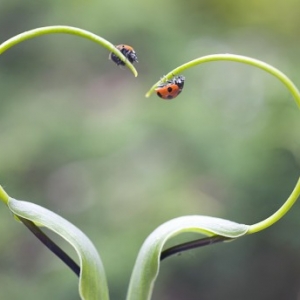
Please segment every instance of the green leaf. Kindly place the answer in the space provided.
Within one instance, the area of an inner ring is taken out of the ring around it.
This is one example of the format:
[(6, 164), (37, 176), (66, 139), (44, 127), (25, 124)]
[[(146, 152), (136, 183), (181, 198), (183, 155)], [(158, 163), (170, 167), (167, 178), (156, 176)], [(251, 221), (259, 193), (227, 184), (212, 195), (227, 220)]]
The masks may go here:
[(79, 257), (81, 270), (79, 280), (79, 291), (81, 299), (90, 300), (105, 300), (109, 299), (108, 290), (105, 273), (102, 262), (93, 244), (82, 231), (66, 220), (53, 212), (38, 205), (28, 202), (16, 200), (10, 197), (7, 204), (9, 208), (15, 215), (31, 221), (35, 223), (43, 226), (51, 230), (59, 235), (73, 246)]
[(181, 233), (188, 232), (195, 232), (204, 234), (209, 236), (213, 236), (217, 235), (230, 238), (237, 238), (246, 234), (249, 227), (248, 225), (240, 224), (223, 219), (204, 216), (184, 216), (169, 221), (161, 225), (148, 236), (139, 252), (132, 274), (127, 295), (127, 300), (147, 300), (151, 299), (154, 283), (158, 275), (160, 262), (160, 257), (164, 244), (172, 237)]

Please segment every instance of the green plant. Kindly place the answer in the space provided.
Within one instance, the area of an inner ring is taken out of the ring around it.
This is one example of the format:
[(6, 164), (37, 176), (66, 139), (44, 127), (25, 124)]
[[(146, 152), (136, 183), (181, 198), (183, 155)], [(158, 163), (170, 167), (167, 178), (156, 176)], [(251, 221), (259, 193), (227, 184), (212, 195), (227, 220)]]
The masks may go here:
[[(228, 220), (206, 216), (184, 216), (166, 222), (153, 231), (145, 241), (138, 255), (131, 278), (127, 296), (127, 300), (142, 300), (151, 298), (153, 287), (159, 271), (160, 260), (179, 252), (215, 243), (234, 240), (240, 237), (261, 231), (272, 225), (285, 215), (297, 200), (300, 194), (300, 178), (293, 191), (281, 208), (267, 219), (252, 225), (239, 224)], [(16, 220), (20, 221), (30, 230), (79, 277), (79, 292), (82, 299), (99, 299), (104, 300), (109, 298), (108, 289), (104, 270), (101, 259), (91, 241), (77, 227), (51, 211), (33, 203), (17, 200), (8, 196), (0, 185), (0, 198), (13, 214)], [(243, 56), (227, 54), (218, 54), (201, 57), (185, 64), (171, 71), (150, 89), (145, 97), (149, 97), (157, 85), (190, 68), (199, 64), (212, 61), (227, 60), (248, 64), (263, 69), (280, 80), (292, 94), (300, 109), (300, 93), (288, 77), (275, 68), (261, 61)], [(64, 33), (80, 36), (91, 40), (101, 45), (119, 57), (137, 77), (137, 72), (130, 62), (108, 41), (89, 32), (77, 28), (64, 26), (50, 26), (29, 31), (12, 38), (0, 45), (0, 53), (21, 42), (31, 38), (45, 34)], [(40, 227), (46, 227), (62, 237), (74, 248), (78, 255), (80, 263), (79, 267), (75, 262), (41, 231)], [(175, 246), (169, 249), (163, 250), (166, 241), (178, 234), (186, 232), (194, 232), (203, 234), (208, 237)]]

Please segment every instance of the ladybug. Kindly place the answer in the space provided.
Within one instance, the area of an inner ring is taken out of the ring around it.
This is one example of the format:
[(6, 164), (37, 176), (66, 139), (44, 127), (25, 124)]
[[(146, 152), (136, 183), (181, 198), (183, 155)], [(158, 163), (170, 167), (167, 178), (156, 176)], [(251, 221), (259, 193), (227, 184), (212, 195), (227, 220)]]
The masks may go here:
[[(116, 46), (116, 48), (128, 59), (130, 63), (138, 62), (136, 53), (132, 47), (124, 44), (121, 44)], [(125, 66), (125, 62), (123, 61), (117, 56), (113, 53), (111, 52), (109, 55), (109, 59), (116, 63), (118, 65)]]
[(169, 80), (168, 81), (157, 86), (157, 87), (155, 90), (158, 96), (163, 99), (168, 100), (174, 99), (176, 97), (180, 94), (184, 86), (185, 77), (181, 75), (177, 76), (176, 75), (173, 79)]

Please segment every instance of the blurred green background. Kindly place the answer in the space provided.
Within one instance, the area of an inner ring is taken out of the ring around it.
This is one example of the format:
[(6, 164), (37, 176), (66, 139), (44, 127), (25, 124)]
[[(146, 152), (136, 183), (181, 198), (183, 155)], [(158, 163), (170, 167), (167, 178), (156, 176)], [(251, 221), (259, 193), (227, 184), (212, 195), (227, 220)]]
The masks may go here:
[[(127, 69), (121, 69), (108, 60), (107, 50), (87, 40), (67, 35), (47, 35), (20, 44), (0, 56), (0, 182), (11, 196), (40, 204), (70, 220), (90, 237), (101, 254), (106, 270), (112, 299), (124, 299), (131, 272), (139, 249), (146, 237), (160, 224), (172, 218), (184, 215), (199, 214), (225, 218), (241, 223), (252, 224), (269, 216), (286, 200), (300, 175), (300, 113), (290, 94), (278, 80), (260, 70), (231, 62), (211, 63), (187, 70), (184, 92), (173, 101), (163, 101), (155, 95), (147, 99), (143, 95), (163, 75), (185, 62), (207, 54), (232, 53), (251, 56), (276, 66), (300, 86), (299, 0), (275, 1), (267, 0), (241, 1), (154, 0), (150, 1), (82, 1), (40, 1), (2, 0), (0, 6), (0, 34), (1, 42), (19, 33), (38, 27), (52, 25), (70, 25), (89, 30), (116, 44), (125, 43), (134, 47), (138, 55), (138, 77), (134, 78)], [(300, 223), (298, 203), (286, 217), (264, 232), (243, 238), (235, 242), (198, 249), (163, 261), (152, 299), (250, 299), (300, 299)], [(40, 244), (24, 226), (16, 222), (4, 205), (0, 211), (0, 299), (79, 299), (76, 278), (57, 258)], [(74, 251), (58, 238), (58, 243), (76, 258)], [(180, 241), (200, 237), (189, 235), (181, 237)]]

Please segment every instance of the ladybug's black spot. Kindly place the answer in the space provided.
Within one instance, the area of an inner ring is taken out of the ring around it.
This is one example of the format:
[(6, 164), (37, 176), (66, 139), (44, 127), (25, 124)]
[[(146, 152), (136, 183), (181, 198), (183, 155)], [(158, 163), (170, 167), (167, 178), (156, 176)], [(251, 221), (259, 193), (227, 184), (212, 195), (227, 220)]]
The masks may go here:
[(168, 87), (167, 91), (168, 89), (168, 92), (172, 92), (173, 88), (172, 90), (172, 87)]
[(157, 92), (157, 95), (161, 98), (163, 98), (161, 93), (159, 92)]
[(172, 95), (168, 95), (167, 98), (168, 99), (173, 99), (173, 96)]

